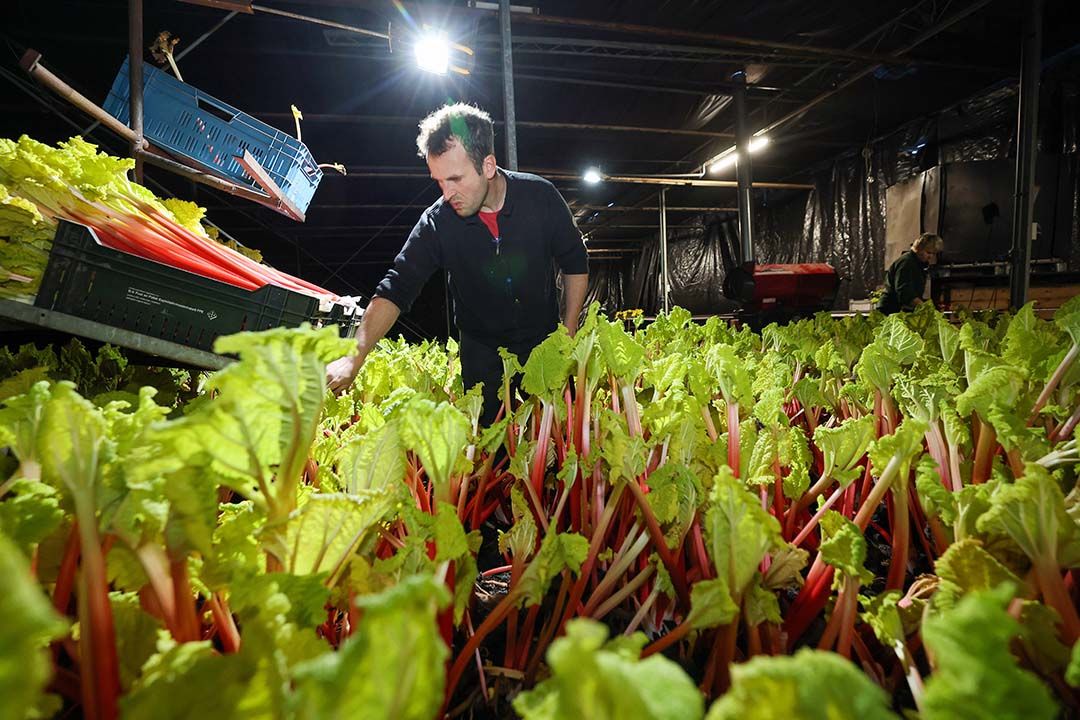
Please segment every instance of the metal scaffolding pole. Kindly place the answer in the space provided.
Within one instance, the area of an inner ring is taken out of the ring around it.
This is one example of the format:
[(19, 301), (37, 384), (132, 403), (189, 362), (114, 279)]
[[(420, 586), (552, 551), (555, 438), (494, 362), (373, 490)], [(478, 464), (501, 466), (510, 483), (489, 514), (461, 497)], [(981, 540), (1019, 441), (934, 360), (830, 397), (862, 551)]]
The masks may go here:
[[(864, 68), (795, 109), (769, 124), (759, 132), (768, 134), (791, 121), (801, 117), (808, 111), (833, 96), (841, 92), (872, 73), (883, 65), (875, 64)], [(969, 5), (959, 10), (918, 35), (915, 39), (893, 53), (894, 57), (906, 56), (910, 51), (986, 6), (994, 0), (975, 0)]]
[(208, 31), (199, 37), (176, 55), (174, 60), (178, 62), (226, 24), (230, 20), (238, 14), (238, 11), (232, 11), (217, 23)]
[(668, 188), (664, 187), (659, 194), (660, 232), (661, 272), (662, 307), (666, 314), (670, 309), (670, 283), (668, 257), (666, 192)]
[(502, 49), (502, 69), (506, 146), (506, 167), (515, 172), (518, 168), (515, 113), (511, 23), (511, 9), (509, 0), (500, 0), (500, 29)]
[(1022, 46), (1014, 196), (1013, 200), (1010, 293), (1010, 307), (1015, 310), (1023, 306), (1027, 300), (1030, 278), (1031, 253), (1034, 231), (1033, 216), (1035, 171), (1037, 154), (1037, 128), (1041, 70), (1043, 0), (1032, 0), (1026, 21)]
[(739, 264), (745, 266), (754, 263), (752, 224), (752, 168), (750, 150), (750, 133), (747, 117), (745, 97), (746, 73), (742, 69), (733, 74), (731, 78), (735, 87), (733, 94), (735, 117), (736, 139), (736, 151), (737, 203), (739, 210), (740, 249)]
[(613, 22), (537, 14), (520, 16), (522, 22), (554, 26), (587, 28), (617, 33), (627, 33), (644, 37), (672, 38), (710, 44), (736, 46), (808, 57), (819, 57), (842, 60), (860, 60), (878, 63), (891, 63), (897, 60), (896, 53), (883, 54), (786, 42), (779, 42), (706, 32), (618, 22)]
[[(716, 180), (691, 177), (643, 176), (603, 175), (603, 181), (607, 183), (691, 187), (738, 188), (738, 182), (729, 180)], [(406, 179), (431, 181), (429, 173), (400, 170), (384, 171), (357, 171), (349, 170), (347, 175), (331, 174), (325, 175), (324, 180)], [(811, 190), (814, 186), (810, 183), (760, 181), (753, 183), (753, 187), (766, 189)], [(527, 169), (525, 171), (541, 173), (550, 181), (580, 181), (582, 176), (561, 171), (550, 171), (544, 172), (542, 168)]]
[(143, 163), (139, 153), (143, 146), (143, 67), (142, 63), (143, 51), (143, 0), (129, 0), (128, 6), (129, 34), (129, 85), (130, 107), (130, 127), (135, 135), (131, 143), (131, 154), (135, 159), (134, 178), (137, 183), (143, 183)]
[[(511, 123), (497, 120), (493, 123), (497, 126), (506, 124), (508, 143), (511, 135), (516, 139), (516, 128), (520, 127), (529, 128), (578, 131), (585, 130), (607, 132), (622, 132), (648, 134), (672, 135), (707, 138), (731, 138), (732, 134), (723, 132), (649, 126), (640, 126), (588, 123), (515, 120)], [(321, 113), (305, 113), (304, 118), (305, 122), (319, 122), (353, 124), (381, 124), (414, 126), (417, 118), (406, 116), (385, 116)], [(289, 120), (293, 117), (291, 113), (254, 111), (249, 114), (263, 120)]]

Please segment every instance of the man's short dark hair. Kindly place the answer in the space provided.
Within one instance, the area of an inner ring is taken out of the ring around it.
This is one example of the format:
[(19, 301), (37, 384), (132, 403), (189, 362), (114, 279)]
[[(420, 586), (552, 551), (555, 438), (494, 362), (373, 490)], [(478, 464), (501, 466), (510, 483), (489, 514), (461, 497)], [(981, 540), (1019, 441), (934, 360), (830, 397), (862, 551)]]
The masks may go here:
[(489, 155), (494, 155), (494, 136), (493, 125), (490, 115), (477, 107), (464, 103), (458, 103), (443, 106), (423, 119), (419, 125), (419, 134), (417, 138), (418, 155), (424, 158), (441, 155), (447, 151), (454, 139), (461, 144), (472, 161), (478, 173), (482, 172), (483, 159)]

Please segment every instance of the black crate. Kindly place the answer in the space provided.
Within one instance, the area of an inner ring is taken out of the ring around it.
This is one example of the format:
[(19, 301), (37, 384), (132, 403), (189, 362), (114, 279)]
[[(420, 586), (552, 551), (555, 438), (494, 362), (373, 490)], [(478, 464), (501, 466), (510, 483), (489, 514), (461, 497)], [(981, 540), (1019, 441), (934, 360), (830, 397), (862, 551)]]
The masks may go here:
[(353, 331), (360, 314), (346, 315), (338, 304), (321, 311), (319, 299), (272, 285), (250, 291), (163, 264), (104, 247), (89, 227), (61, 220), (35, 303), (39, 307), (68, 314), (204, 350), (210, 350), (216, 337), (243, 331), (255, 331), (284, 326), (295, 327), (306, 321), (315, 325), (338, 324), (345, 336)]

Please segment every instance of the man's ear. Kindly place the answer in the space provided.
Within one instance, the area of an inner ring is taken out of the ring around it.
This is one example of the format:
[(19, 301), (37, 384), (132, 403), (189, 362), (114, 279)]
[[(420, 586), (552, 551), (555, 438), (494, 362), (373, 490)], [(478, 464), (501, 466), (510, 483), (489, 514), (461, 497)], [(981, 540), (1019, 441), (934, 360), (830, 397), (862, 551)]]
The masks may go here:
[(493, 155), (487, 155), (483, 160), (482, 165), (482, 169), (485, 179), (490, 180), (495, 177), (497, 170), (497, 162), (495, 156)]

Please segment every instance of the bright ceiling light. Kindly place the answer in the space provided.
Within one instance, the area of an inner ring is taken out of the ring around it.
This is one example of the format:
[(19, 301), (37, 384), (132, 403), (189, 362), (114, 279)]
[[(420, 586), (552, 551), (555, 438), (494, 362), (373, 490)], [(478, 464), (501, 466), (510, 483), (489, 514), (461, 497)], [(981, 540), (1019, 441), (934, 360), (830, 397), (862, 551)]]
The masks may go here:
[(712, 173), (719, 173), (732, 166), (736, 163), (738, 156), (736, 152), (731, 152), (710, 165), (709, 170)]
[[(709, 172), (714, 174), (719, 173), (731, 167), (736, 164), (739, 156), (733, 147), (716, 156), (707, 164)], [(766, 135), (761, 135), (751, 138), (749, 145), (749, 149), (750, 153), (755, 153), (768, 145), (771, 139)]]
[(450, 45), (445, 33), (430, 31), (426, 31), (417, 41), (414, 48), (417, 64), (423, 70), (439, 75), (446, 75), (449, 68)]
[(598, 169), (590, 168), (583, 174), (582, 178), (587, 184), (594, 185), (600, 183), (603, 178)]

